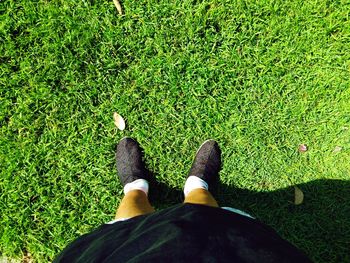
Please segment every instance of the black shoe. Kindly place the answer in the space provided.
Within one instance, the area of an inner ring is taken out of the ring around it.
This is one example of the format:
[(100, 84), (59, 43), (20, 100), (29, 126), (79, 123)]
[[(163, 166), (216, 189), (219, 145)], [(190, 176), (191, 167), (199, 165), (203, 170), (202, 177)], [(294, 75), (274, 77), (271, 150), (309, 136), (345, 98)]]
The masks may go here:
[(134, 140), (125, 136), (118, 144), (116, 148), (116, 164), (119, 177), (124, 187), (128, 183), (132, 182), (138, 179), (142, 179), (149, 180), (149, 175), (144, 163), (142, 159), (142, 150), (138, 143)]
[(206, 140), (201, 146), (198, 150), (194, 161), (191, 168), (188, 176), (196, 176), (200, 178), (206, 182), (210, 191), (215, 190), (216, 186), (219, 181), (219, 173), (221, 166), (221, 151), (219, 147), (217, 142), (213, 140)]

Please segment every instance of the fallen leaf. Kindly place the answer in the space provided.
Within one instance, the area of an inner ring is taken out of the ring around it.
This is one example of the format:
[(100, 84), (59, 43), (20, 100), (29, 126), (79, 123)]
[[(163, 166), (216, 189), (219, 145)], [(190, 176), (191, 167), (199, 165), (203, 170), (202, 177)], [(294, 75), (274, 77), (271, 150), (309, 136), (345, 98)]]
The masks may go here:
[(120, 2), (117, 0), (113, 0), (114, 4), (115, 5), (117, 10), (120, 15), (122, 15), (122, 8)]
[(301, 146), (300, 144), (298, 148), (299, 152), (303, 152), (302, 153), (307, 151), (308, 149), (306, 144), (301, 144)]
[(299, 205), (303, 203), (304, 195), (300, 188), (299, 188), (296, 186), (294, 186), (295, 198), (294, 203), (295, 205)]
[(333, 153), (337, 153), (341, 151), (342, 149), (342, 147), (338, 146), (336, 146), (333, 151)]
[(119, 129), (122, 130), (124, 130), (126, 125), (125, 126), (125, 122), (123, 118), (123, 117), (116, 112), (114, 112), (113, 117), (115, 126)]

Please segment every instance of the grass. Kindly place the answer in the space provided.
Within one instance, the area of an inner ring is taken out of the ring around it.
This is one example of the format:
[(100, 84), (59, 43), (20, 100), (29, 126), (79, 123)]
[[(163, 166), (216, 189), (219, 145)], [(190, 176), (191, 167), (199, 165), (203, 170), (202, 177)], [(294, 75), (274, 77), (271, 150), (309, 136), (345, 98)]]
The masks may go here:
[[(136, 138), (144, 148), (149, 168), (155, 173), (158, 181), (167, 186), (155, 207), (163, 207), (179, 200), (172, 192), (181, 189), (197, 147), (207, 138), (215, 138), (222, 147), (224, 163), (222, 172), (223, 192), (220, 196), (221, 204), (234, 206), (248, 211), (276, 229), (281, 235), (305, 251), (316, 262), (349, 262), (349, 236), (350, 164), (350, 77), (350, 4), (346, 1), (237, 1), (197, 0), (171, 1), (122, 1), (125, 15), (118, 16), (112, 1), (61, 1), (57, 0), (19, 1), (9, 0), (0, 2), (0, 185), (1, 189), (0, 250), (3, 255), (19, 258), (27, 256), (38, 262), (48, 262), (72, 240), (111, 219), (122, 196), (122, 190), (114, 166), (114, 146), (124, 135)], [(300, 184), (305, 194), (305, 203), (295, 208), (289, 186)], [(115, 129), (112, 118), (115, 110), (127, 119), (127, 129), (122, 132)], [(307, 143), (309, 150), (303, 154), (297, 152), (298, 144)], [(332, 152), (337, 145), (343, 147), (339, 153)]]

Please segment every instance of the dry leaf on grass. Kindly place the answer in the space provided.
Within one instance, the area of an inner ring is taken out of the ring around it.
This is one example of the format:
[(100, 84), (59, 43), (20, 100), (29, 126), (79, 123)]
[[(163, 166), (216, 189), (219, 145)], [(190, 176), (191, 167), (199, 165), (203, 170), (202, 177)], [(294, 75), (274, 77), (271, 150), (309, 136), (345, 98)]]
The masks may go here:
[(115, 126), (119, 129), (122, 130), (124, 130), (126, 125), (125, 126), (125, 122), (121, 115), (120, 115), (116, 112), (114, 112), (113, 117)]
[(338, 146), (336, 146), (333, 151), (333, 153), (337, 153), (341, 151), (342, 149), (342, 147)]
[(294, 186), (295, 199), (294, 201), (295, 205), (299, 205), (303, 203), (304, 197), (304, 195), (301, 189), (296, 186)]
[(113, 0), (114, 4), (115, 5), (117, 10), (120, 15), (122, 15), (122, 8), (120, 2), (117, 0)]

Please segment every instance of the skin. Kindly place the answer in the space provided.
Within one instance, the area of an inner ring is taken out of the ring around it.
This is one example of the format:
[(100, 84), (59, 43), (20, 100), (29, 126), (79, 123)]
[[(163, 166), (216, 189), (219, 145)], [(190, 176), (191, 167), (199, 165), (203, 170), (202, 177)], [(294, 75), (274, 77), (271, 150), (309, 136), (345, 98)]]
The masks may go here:
[[(151, 205), (146, 194), (142, 191), (138, 190), (132, 190), (125, 195), (120, 204), (117, 210), (116, 214), (115, 219), (128, 218), (151, 213), (155, 211)], [(197, 204), (205, 205), (213, 207), (218, 207), (218, 203), (210, 193), (210, 192), (204, 189), (199, 189), (199, 188), (191, 191), (185, 198), (184, 203)]]

